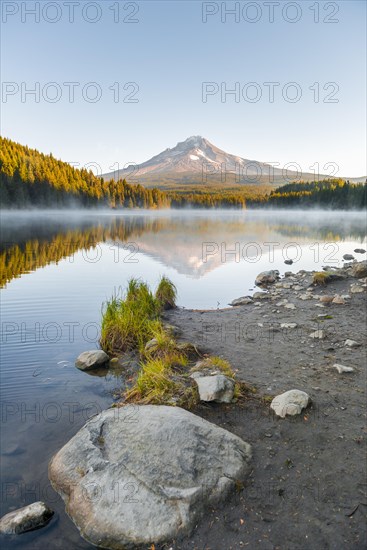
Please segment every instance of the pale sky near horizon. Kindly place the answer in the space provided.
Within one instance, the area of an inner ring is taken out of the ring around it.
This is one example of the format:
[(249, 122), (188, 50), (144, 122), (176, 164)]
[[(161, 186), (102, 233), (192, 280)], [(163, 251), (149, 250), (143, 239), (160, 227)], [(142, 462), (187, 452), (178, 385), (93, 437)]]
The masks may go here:
[[(1, 135), (72, 163), (97, 163), (104, 172), (112, 171), (114, 163), (142, 162), (192, 135), (201, 135), (227, 152), (258, 161), (279, 163), (280, 167), (295, 161), (306, 171), (319, 162), (321, 174), (326, 163), (335, 163), (340, 167), (337, 175), (354, 177), (366, 175), (366, 2), (357, 0), (329, 2), (301, 1), (247, 2), (156, 1), (130, 2), (107, 0), (94, 2), (82, 1), (1, 2), (2, 60)], [(100, 99), (93, 103), (95, 94), (101, 94)], [(272, 87), (275, 100), (270, 101)], [(36, 94), (26, 92), (35, 88)]]

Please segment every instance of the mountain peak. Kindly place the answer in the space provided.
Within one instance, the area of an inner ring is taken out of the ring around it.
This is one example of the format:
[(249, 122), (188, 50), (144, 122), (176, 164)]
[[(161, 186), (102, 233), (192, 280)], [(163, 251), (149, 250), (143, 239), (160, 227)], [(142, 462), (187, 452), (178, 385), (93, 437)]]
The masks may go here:
[(180, 142), (187, 145), (197, 147), (201, 145), (202, 143), (206, 141), (202, 136), (198, 135), (194, 136), (191, 136), (187, 138), (184, 142)]

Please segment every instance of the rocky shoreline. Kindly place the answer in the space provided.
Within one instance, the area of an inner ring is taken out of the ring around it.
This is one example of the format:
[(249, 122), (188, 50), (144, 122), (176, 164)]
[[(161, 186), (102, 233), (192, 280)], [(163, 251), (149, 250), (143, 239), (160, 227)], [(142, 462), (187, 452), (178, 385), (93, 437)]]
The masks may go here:
[[(150, 548), (165, 550), (207, 550), (248, 548), (273, 549), (365, 548), (367, 542), (365, 525), (366, 509), (365, 465), (366, 433), (365, 385), (366, 379), (366, 310), (367, 266), (365, 261), (346, 264), (341, 269), (325, 268), (323, 272), (286, 272), (282, 279), (277, 271), (262, 272), (255, 281), (262, 291), (235, 299), (230, 308), (219, 310), (188, 310), (176, 308), (163, 312), (163, 321), (175, 331), (181, 350), (187, 345), (199, 350), (203, 358), (191, 368), (190, 382), (200, 398), (192, 412), (162, 405), (131, 404), (105, 411), (87, 423), (51, 460), (49, 474), (52, 484), (64, 499), (67, 511), (85, 539), (102, 548)], [(43, 502), (34, 504), (1, 518), (1, 532), (10, 534), (21, 533), (47, 524), (52, 513)], [(75, 365), (82, 370), (112, 366), (109, 356), (101, 350), (82, 353)], [(157, 340), (148, 342), (146, 351), (157, 346)]]
[[(189, 541), (174, 541), (164, 548), (215, 550), (219, 548), (296, 549), (365, 548), (367, 543), (366, 530), (366, 410), (365, 405), (367, 324), (366, 262), (358, 262), (330, 271), (332, 275), (324, 285), (313, 284), (315, 274), (310, 272), (286, 273), (285, 277), (269, 284), (266, 291), (244, 301), (244, 305), (215, 311), (173, 310), (165, 315), (167, 321), (179, 327), (182, 340), (194, 342), (205, 352), (223, 357), (230, 362), (239, 379), (256, 387), (263, 399), (248, 399), (233, 406), (211, 404), (201, 408), (199, 414), (249, 442), (253, 449), (253, 470), (243, 489), (223, 506), (215, 508), (197, 528)], [(294, 387), (310, 395), (311, 403), (299, 416), (280, 419), (263, 403)], [(336, 365), (349, 368), (340, 373)]]

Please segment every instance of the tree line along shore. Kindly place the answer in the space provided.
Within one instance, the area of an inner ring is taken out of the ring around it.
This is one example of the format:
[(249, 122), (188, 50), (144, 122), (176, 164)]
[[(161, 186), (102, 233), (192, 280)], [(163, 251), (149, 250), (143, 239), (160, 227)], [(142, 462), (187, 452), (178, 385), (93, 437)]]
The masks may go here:
[(133, 208), (153, 209), (170, 208), (232, 208), (236, 209), (253, 208), (311, 208), (346, 209), (365, 209), (367, 204), (367, 184), (355, 184), (340, 178), (309, 182), (293, 182), (275, 188), (267, 185), (238, 185), (234, 187), (220, 188), (218, 184), (211, 186), (195, 187), (188, 185), (186, 189), (181, 186), (178, 190), (163, 191), (157, 188), (147, 188), (139, 184), (130, 184), (124, 179), (107, 181), (84, 168), (78, 169), (63, 161), (12, 141), (0, 136), (0, 204), (2, 208), (63, 208), (78, 207), (91, 208), (102, 207), (114, 209)]

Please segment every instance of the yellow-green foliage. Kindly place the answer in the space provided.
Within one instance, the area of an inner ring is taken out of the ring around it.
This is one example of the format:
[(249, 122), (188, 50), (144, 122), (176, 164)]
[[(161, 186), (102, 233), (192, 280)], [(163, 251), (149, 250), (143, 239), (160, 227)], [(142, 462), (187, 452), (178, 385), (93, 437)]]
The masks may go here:
[(143, 353), (146, 343), (153, 338), (158, 339), (158, 348), (162, 351), (165, 347), (172, 351), (175, 342), (164, 329), (160, 318), (161, 310), (174, 307), (177, 293), (175, 285), (167, 278), (163, 276), (154, 295), (145, 282), (133, 278), (129, 281), (124, 299), (113, 297), (105, 306), (103, 311), (100, 343), (102, 348), (108, 353), (113, 354), (135, 349)]
[(191, 370), (191, 372), (206, 371), (210, 374), (210, 371), (219, 371), (226, 376), (234, 379), (235, 375), (229, 362), (217, 356), (210, 356), (197, 363)]
[(148, 358), (161, 358), (170, 355), (178, 353), (178, 345), (174, 338), (165, 330), (161, 323), (156, 324), (158, 325), (152, 327), (152, 343), (148, 349), (141, 350), (143, 355), (144, 355)]
[(175, 285), (166, 277), (162, 276), (156, 291), (155, 296), (162, 308), (162, 309), (166, 310), (171, 309), (176, 307), (177, 290)]
[(119, 299), (115, 296), (106, 304), (103, 312), (100, 343), (102, 348), (108, 353), (117, 353), (135, 349), (143, 349), (147, 341), (153, 338), (153, 334), (161, 324), (159, 317), (160, 311), (160, 305), (151, 292), (146, 284), (135, 279), (130, 279), (125, 299)]
[(173, 353), (171, 354), (167, 353), (164, 357), (158, 358), (150, 358), (143, 364), (135, 384), (126, 394), (125, 398), (127, 402), (138, 402), (144, 404), (164, 404), (181, 406), (187, 408), (191, 408), (200, 401), (197, 390), (193, 381), (189, 376), (189, 372), (187, 368), (188, 359), (183, 355)]
[(313, 284), (318, 285), (324, 285), (330, 280), (330, 276), (328, 272), (315, 272), (313, 275)]

